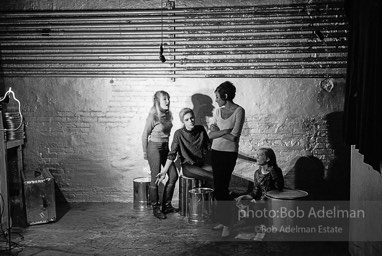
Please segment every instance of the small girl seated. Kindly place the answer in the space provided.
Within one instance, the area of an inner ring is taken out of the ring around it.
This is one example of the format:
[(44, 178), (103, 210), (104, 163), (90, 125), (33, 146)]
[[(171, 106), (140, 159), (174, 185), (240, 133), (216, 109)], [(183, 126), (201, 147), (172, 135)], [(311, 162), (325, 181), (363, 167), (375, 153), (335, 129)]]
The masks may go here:
[[(266, 192), (277, 189), (281, 191), (284, 187), (284, 179), (282, 174), (282, 170), (277, 166), (276, 157), (274, 151), (270, 148), (260, 148), (257, 152), (257, 164), (259, 167), (254, 174), (254, 179), (253, 188), (247, 193), (249, 194), (242, 195), (236, 198), (236, 204), (240, 211), (244, 211), (250, 207), (250, 202), (255, 203), (259, 200), (264, 202), (266, 199)], [(244, 212), (239, 213), (244, 217)], [(264, 221), (263, 219), (258, 221)]]
[(270, 148), (260, 148), (257, 152), (257, 165), (259, 165), (259, 169), (256, 170), (254, 174), (254, 183), (252, 191), (248, 194), (240, 196), (236, 198), (237, 204), (240, 204), (241, 200), (253, 200), (254, 202), (257, 200), (266, 200), (266, 192), (277, 189), (282, 191), (284, 184), (284, 180), (281, 169), (277, 166), (276, 157), (274, 151)]

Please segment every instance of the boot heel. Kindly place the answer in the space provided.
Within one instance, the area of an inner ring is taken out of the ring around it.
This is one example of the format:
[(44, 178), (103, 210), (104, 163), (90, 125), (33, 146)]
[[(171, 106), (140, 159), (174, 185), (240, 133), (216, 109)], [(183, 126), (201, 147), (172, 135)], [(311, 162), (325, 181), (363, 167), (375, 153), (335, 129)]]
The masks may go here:
[(156, 218), (161, 219), (166, 219), (166, 215), (162, 212), (158, 206), (154, 207), (153, 212), (153, 214)]
[(165, 205), (163, 208), (163, 210), (162, 210), (164, 214), (175, 213), (179, 212), (179, 209), (178, 208), (174, 208), (170, 203), (169, 205)]

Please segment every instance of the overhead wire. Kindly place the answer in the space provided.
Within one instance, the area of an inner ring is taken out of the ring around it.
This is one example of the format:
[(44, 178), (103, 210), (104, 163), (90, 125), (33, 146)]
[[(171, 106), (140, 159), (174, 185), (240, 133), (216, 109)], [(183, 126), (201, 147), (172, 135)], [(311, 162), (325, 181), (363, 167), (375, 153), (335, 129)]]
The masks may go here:
[(160, 50), (160, 54), (159, 58), (162, 63), (166, 62), (166, 59), (163, 54), (163, 0), (161, 0), (161, 39)]

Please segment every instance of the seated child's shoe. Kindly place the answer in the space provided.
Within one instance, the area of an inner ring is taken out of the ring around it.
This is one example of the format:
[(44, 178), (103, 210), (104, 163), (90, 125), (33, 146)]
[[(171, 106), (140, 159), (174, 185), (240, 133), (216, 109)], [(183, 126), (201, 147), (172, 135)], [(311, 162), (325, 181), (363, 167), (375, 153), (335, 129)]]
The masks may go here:
[(258, 241), (262, 241), (264, 238), (265, 237), (265, 233), (259, 232), (259, 234), (258, 232), (253, 240)]
[(227, 226), (223, 226), (223, 228), (221, 236), (223, 238), (225, 238), (231, 235), (231, 229)]
[(219, 224), (215, 226), (212, 228), (212, 229), (216, 231), (222, 229), (223, 229), (224, 225), (223, 224)]

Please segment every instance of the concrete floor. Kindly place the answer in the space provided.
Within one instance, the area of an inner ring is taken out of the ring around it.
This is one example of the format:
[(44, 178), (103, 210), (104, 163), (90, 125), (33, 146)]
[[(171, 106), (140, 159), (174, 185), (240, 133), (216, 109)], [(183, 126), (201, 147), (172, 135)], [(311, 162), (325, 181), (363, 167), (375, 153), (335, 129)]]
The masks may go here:
[[(119, 256), (124, 255), (200, 255), (284, 255), (330, 255), (335, 256), (348, 255), (348, 244), (344, 242), (290, 242), (260, 241), (241, 241), (233, 238), (222, 240), (219, 232), (211, 230), (212, 224), (197, 225), (188, 223), (188, 219), (177, 214), (169, 214), (167, 220), (160, 220), (155, 218), (150, 210), (144, 211), (133, 210), (133, 204), (117, 203), (77, 203), (69, 205), (57, 207), (58, 221), (50, 223), (30, 226), (25, 228), (12, 228), (12, 246), (11, 255), (30, 256), (109, 255)], [(1, 250), (0, 255), (9, 255), (8, 251)], [(5, 249), (3, 241), (0, 249)]]

